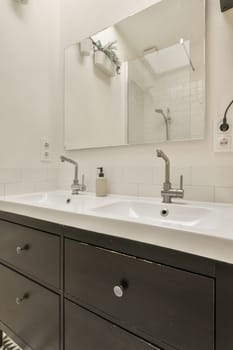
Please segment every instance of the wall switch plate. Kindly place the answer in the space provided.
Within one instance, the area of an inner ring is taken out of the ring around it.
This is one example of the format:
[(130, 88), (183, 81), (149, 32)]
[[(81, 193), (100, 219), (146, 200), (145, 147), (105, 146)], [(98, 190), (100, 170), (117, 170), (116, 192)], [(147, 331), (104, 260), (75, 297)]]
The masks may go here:
[(232, 125), (230, 121), (228, 121), (229, 126), (230, 126), (228, 130), (224, 132), (225, 131), (221, 131), (220, 127), (222, 123), (222, 119), (220, 120), (216, 120), (214, 126), (214, 151), (217, 152), (233, 152), (233, 142), (232, 144), (233, 136), (233, 132)]
[(216, 151), (221, 152), (231, 152), (232, 150), (232, 143), (231, 136), (228, 135), (224, 136), (220, 135), (222, 136), (217, 136), (216, 141), (217, 141), (216, 146)]
[(42, 162), (50, 162), (51, 160), (51, 144), (50, 140), (46, 139), (42, 139), (40, 145), (40, 158)]

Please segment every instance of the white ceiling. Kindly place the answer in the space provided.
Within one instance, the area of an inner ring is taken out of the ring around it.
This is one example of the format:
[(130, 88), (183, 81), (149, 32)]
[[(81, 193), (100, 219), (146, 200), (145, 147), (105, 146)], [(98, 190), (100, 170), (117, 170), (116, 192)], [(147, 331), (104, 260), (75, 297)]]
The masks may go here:
[(184, 38), (186, 40), (190, 40), (192, 47), (198, 46), (203, 43), (204, 35), (204, 16), (205, 0), (162, 0), (162, 1), (154, 5), (139, 13), (127, 18), (115, 26), (117, 30), (138, 57), (144, 55), (144, 50), (155, 47), (159, 50), (173, 45), (179, 42), (180, 38)]

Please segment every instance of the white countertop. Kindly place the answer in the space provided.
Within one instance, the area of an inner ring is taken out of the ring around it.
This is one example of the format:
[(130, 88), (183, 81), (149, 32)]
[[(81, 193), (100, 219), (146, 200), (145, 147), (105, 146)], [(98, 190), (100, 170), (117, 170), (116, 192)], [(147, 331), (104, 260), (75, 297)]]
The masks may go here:
[[(70, 192), (60, 191), (30, 194), (4, 197), (0, 197), (0, 210), (31, 217), (77, 228), (151, 244), (226, 262), (233, 263), (233, 205), (227, 204), (196, 202), (181, 200), (177, 201), (173, 204), (161, 204), (161, 198), (152, 198), (111, 195), (101, 198), (89, 193), (72, 196)], [(161, 217), (160, 210), (166, 208), (169, 212), (168, 217)]]

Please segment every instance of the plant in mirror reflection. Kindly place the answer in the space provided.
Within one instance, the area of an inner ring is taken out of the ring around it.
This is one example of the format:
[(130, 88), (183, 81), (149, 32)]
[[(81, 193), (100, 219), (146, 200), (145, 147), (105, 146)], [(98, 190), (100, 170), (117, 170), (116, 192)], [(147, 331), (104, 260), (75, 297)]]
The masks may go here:
[(116, 52), (117, 50), (117, 41), (108, 42), (106, 45), (103, 45), (101, 41), (99, 40), (95, 42), (91, 37), (94, 47), (95, 51), (101, 51), (105, 53), (109, 58), (116, 66), (116, 67), (117, 74), (121, 74), (120, 73), (121, 62)]

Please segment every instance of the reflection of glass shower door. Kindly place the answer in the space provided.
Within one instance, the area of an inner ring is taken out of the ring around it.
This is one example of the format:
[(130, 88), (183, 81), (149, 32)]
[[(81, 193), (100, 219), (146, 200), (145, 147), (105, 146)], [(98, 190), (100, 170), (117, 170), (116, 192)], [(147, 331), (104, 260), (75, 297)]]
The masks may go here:
[(147, 143), (162, 142), (166, 141), (166, 130), (163, 118), (157, 118), (155, 111), (155, 100), (152, 91), (147, 90), (144, 94), (144, 142)]
[[(156, 84), (152, 92), (154, 99), (154, 109), (162, 111), (167, 118), (167, 109), (170, 109), (168, 124), (168, 136), (169, 141), (181, 140), (190, 138), (191, 124), (191, 101), (190, 74), (190, 70), (189, 66), (184, 68), (170, 72), (157, 78)], [(166, 133), (165, 124), (161, 114), (160, 122), (161, 132), (164, 136), (164, 129)], [(163, 139), (166, 140), (166, 134)]]

